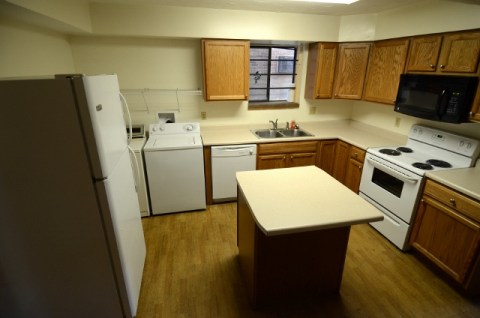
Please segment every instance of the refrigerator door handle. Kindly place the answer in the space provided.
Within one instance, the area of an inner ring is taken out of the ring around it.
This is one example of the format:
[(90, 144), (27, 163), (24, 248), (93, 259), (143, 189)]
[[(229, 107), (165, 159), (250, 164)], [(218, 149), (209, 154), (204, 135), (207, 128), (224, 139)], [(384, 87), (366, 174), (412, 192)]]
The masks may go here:
[(129, 109), (128, 104), (123, 94), (121, 93), (119, 93), (120, 99), (121, 100), (127, 114), (128, 118), (129, 131), (128, 142), (127, 141), (128, 145), (132, 140), (133, 139), (132, 124), (131, 115)]
[(138, 163), (136, 159), (136, 155), (133, 149), (129, 146), (127, 146), (128, 149), (131, 154), (135, 160), (133, 160), (137, 173), (136, 172), (134, 180), (135, 182), (135, 189), (137, 193), (138, 191), (138, 186), (140, 183), (140, 171)]

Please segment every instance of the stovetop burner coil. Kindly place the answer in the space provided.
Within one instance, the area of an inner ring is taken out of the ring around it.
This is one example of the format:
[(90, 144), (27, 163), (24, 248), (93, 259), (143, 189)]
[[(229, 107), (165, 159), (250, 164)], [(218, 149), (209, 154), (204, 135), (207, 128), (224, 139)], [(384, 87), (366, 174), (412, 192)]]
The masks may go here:
[(430, 159), (426, 161), (427, 163), (437, 167), (444, 168), (450, 168), (453, 166), (450, 163), (442, 160), (432, 159)]
[(399, 147), (397, 148), (396, 149), (396, 150), (404, 153), (412, 153), (413, 151), (414, 150), (408, 147)]
[(380, 153), (389, 155), (393, 156), (397, 156), (401, 155), (401, 152), (393, 149), (383, 148), (385, 149), (380, 149), (379, 151)]
[(431, 164), (419, 162), (416, 162), (412, 164), (412, 166), (418, 168), (418, 169), (427, 170), (432, 170), (433, 168), (433, 166)]

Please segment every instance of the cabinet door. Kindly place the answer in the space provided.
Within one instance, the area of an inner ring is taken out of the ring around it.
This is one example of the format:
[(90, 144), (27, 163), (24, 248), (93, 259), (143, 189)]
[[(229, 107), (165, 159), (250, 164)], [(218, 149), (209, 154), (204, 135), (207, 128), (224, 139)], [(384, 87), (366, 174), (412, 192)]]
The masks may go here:
[(470, 33), (463, 33), (447, 35), (444, 37), (441, 54), (439, 60), (440, 66), (440, 72), (447, 73), (477, 73), (480, 53), (480, 32), (472, 32)]
[(316, 153), (291, 153), (293, 154), (288, 154), (288, 166), (291, 167), (304, 166), (315, 165), (316, 161)]
[(309, 47), (307, 73), (305, 91), (305, 98), (311, 99), (332, 98), (335, 69), (338, 45), (335, 43), (312, 43)]
[(442, 40), (442, 36), (428, 36), (424, 37), (414, 38), (411, 42), (408, 61), (406, 69), (407, 72), (410, 71), (435, 72), (436, 71)]
[(404, 72), (409, 41), (408, 39), (402, 39), (398, 40), (391, 40), (381, 41), (374, 43), (368, 68), (364, 97), (365, 100), (389, 104), (393, 104), (396, 98), (400, 76)]
[(249, 41), (225, 40), (202, 40), (203, 76), (204, 74), (204, 97), (206, 101), (225, 100), (247, 100), (249, 89)]
[(353, 99), (361, 99), (363, 91), (366, 72), (370, 48), (371, 45), (367, 43), (360, 43), (356, 44), (339, 44), (339, 56), (335, 82), (335, 91), (334, 98)]
[(473, 103), (470, 115), (470, 118), (471, 120), (480, 122), (480, 81), (477, 87), (477, 91), (476, 96)]
[(358, 194), (362, 171), (363, 169), (363, 163), (359, 161), (352, 158), (350, 158), (348, 162), (346, 174), (345, 179), (345, 185), (354, 192)]
[(349, 158), (346, 170), (345, 185), (353, 191), (353, 192), (358, 193), (360, 184), (361, 176), (363, 169), (363, 165), (366, 153), (364, 150), (354, 146), (350, 146)]
[(286, 162), (287, 158), (287, 154), (277, 154), (273, 155), (262, 155), (258, 156), (257, 161), (257, 170), (268, 169), (280, 168), (284, 168), (287, 166)]
[(478, 251), (480, 236), (480, 227), (478, 223), (472, 221), (454, 210), (443, 205), (437, 201), (427, 196), (423, 196), (418, 209), (410, 241), (413, 247), (433, 262), (457, 281), (462, 284), (467, 284), (467, 276)]
[(343, 183), (344, 183), (346, 174), (346, 170), (349, 158), (350, 145), (349, 144), (342, 141), (338, 141), (336, 145), (335, 156), (335, 161), (333, 171), (333, 177), (337, 179), (339, 181)]
[(329, 140), (325, 141), (318, 142), (317, 159), (317, 166), (332, 176), (334, 167), (335, 157), (335, 150), (337, 142), (336, 140)]

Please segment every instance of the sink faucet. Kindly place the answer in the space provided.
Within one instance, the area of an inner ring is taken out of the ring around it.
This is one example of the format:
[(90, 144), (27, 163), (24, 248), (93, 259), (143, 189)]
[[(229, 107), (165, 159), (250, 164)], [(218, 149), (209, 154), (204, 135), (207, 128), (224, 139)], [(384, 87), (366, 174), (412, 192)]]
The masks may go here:
[(271, 120), (268, 122), (272, 123), (274, 131), (275, 130), (279, 129), (278, 128), (278, 117), (275, 121), (275, 122)]

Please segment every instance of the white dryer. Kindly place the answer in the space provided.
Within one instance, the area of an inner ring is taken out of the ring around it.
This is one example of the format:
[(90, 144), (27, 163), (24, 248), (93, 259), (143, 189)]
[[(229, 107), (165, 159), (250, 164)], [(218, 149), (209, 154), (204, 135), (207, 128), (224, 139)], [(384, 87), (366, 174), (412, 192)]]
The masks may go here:
[(149, 138), (144, 147), (145, 160), (150, 198), (151, 212), (154, 215), (176, 212), (206, 209), (203, 147), (199, 123), (161, 123), (150, 125)]

